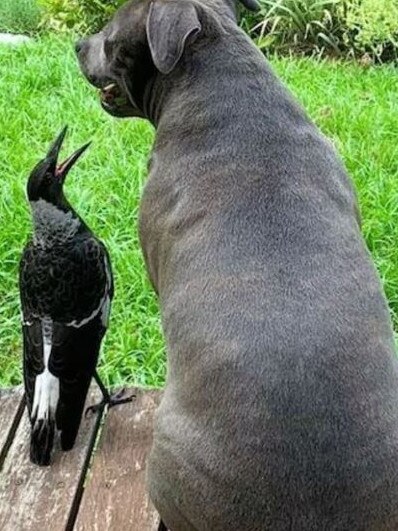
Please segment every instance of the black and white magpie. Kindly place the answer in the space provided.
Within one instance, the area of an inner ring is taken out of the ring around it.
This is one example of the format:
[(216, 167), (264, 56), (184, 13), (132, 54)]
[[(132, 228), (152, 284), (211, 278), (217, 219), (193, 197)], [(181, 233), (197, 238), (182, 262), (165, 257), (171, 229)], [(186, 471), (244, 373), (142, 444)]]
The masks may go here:
[(101, 342), (107, 328), (113, 294), (113, 278), (109, 255), (103, 243), (99, 241), (69, 203), (64, 194), (63, 187), (66, 175), (90, 144), (85, 145), (75, 152), (63, 164), (58, 164), (58, 157), (67, 129), (65, 127), (52, 146), (46, 157), (35, 167), (28, 180), (27, 193), (31, 208), (34, 231), (32, 240), (25, 246), (20, 264), (20, 292), (22, 311), (24, 384), (31, 426), (30, 460), (39, 465), (49, 465), (56, 428), (60, 431), (61, 446), (63, 450), (70, 450), (75, 442), (82, 416), (86, 397), (93, 376), (103, 392), (103, 400), (97, 408), (107, 403), (111, 406), (129, 401), (133, 398), (111, 397), (101, 381), (96, 371)]

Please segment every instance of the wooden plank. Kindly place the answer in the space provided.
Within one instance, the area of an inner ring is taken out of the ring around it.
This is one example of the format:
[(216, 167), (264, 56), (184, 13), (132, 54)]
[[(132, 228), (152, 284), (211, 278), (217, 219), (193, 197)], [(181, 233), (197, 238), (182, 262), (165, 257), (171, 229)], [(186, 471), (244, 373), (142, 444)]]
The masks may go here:
[(106, 531), (110, 530), (147, 531), (156, 531), (159, 525), (159, 518), (147, 495), (145, 480), (146, 461), (152, 444), (153, 418), (160, 399), (160, 391), (145, 391), (138, 389), (130, 389), (127, 393), (133, 392), (136, 396), (133, 403), (111, 409), (108, 414), (94, 458), (82, 500), (74, 531)]
[(7, 390), (0, 390), (0, 469), (2, 468), (4, 461), (17, 429), (24, 409), (23, 388), (22, 386)]
[[(68, 517), (75, 500), (79, 501), (86, 470), (88, 455), (91, 454), (96, 430), (98, 430), (100, 422), (100, 417), (95, 415), (83, 420), (75, 447), (71, 452), (61, 452), (58, 447), (54, 453), (53, 464), (49, 467), (39, 467), (30, 463), (29, 456), (29, 439), (30, 427), (28, 417), (25, 412), (5, 461), (2, 473), (0, 477), (0, 530), (5, 531), (45, 531), (49, 529), (53, 531), (64, 531), (67, 527)], [(91, 392), (87, 403), (91, 404), (99, 399), (99, 392)]]

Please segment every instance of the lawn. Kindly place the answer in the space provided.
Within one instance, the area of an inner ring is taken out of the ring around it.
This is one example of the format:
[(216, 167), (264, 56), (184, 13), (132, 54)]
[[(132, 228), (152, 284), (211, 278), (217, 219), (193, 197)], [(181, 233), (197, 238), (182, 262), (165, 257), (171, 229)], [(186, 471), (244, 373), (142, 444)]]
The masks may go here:
[[(89, 88), (78, 70), (69, 38), (47, 37), (19, 49), (0, 47), (0, 178), (2, 185), (0, 196), (0, 385), (9, 386), (21, 382), (21, 344), (17, 272), (20, 253), (30, 231), (30, 217), (25, 195), (25, 185), (29, 171), (46, 150), (49, 143), (65, 123), (71, 127), (65, 147), (66, 155), (92, 138), (93, 146), (68, 178), (67, 193), (73, 205), (109, 247), (115, 272), (116, 292), (110, 328), (104, 346), (100, 371), (109, 384), (126, 383), (161, 386), (165, 375), (164, 351), (157, 304), (146, 276), (137, 237), (137, 212), (140, 194), (146, 177), (146, 161), (153, 137), (153, 129), (142, 120), (116, 121), (100, 110), (95, 92)], [(360, 66), (300, 59), (273, 59), (274, 66), (325, 133), (335, 141), (357, 186), (363, 219), (363, 232), (383, 280), (397, 331), (398, 325), (398, 131), (396, 89), (397, 73), (391, 66), (364, 69)]]

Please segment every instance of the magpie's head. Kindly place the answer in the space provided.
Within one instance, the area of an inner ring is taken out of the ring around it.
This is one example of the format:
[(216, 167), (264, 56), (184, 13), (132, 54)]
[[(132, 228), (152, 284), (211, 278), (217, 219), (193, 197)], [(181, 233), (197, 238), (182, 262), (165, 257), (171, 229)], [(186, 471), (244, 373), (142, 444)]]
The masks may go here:
[(58, 163), (58, 158), (67, 130), (66, 126), (53, 143), (46, 157), (38, 163), (31, 173), (28, 181), (27, 190), (28, 200), (32, 203), (41, 199), (54, 205), (59, 205), (64, 201), (63, 186), (66, 176), (72, 167), (88, 147), (91, 143), (87, 143), (76, 151), (62, 163)]

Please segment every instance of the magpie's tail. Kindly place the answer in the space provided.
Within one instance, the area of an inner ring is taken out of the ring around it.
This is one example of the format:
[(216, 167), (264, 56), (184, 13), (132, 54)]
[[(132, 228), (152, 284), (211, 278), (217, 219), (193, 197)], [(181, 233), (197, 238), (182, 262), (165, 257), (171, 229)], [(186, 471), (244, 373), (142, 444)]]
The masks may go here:
[(55, 429), (55, 420), (50, 418), (51, 419), (37, 419), (32, 428), (30, 446), (30, 458), (33, 463), (40, 466), (50, 466), (52, 448), (53, 448)]
[(60, 432), (61, 447), (63, 451), (70, 451), (74, 446), (78, 433), (84, 409), (86, 397), (90, 386), (91, 376), (89, 376), (85, 379), (81, 378), (77, 385), (69, 387), (61, 381), (61, 400), (57, 410), (56, 419), (57, 428)]
[(63, 451), (68, 451), (73, 449), (78, 433), (82, 415), (83, 407), (81, 412), (72, 412), (77, 416), (73, 419), (69, 420), (64, 420), (62, 425), (62, 429), (60, 434), (61, 440), (61, 447)]

